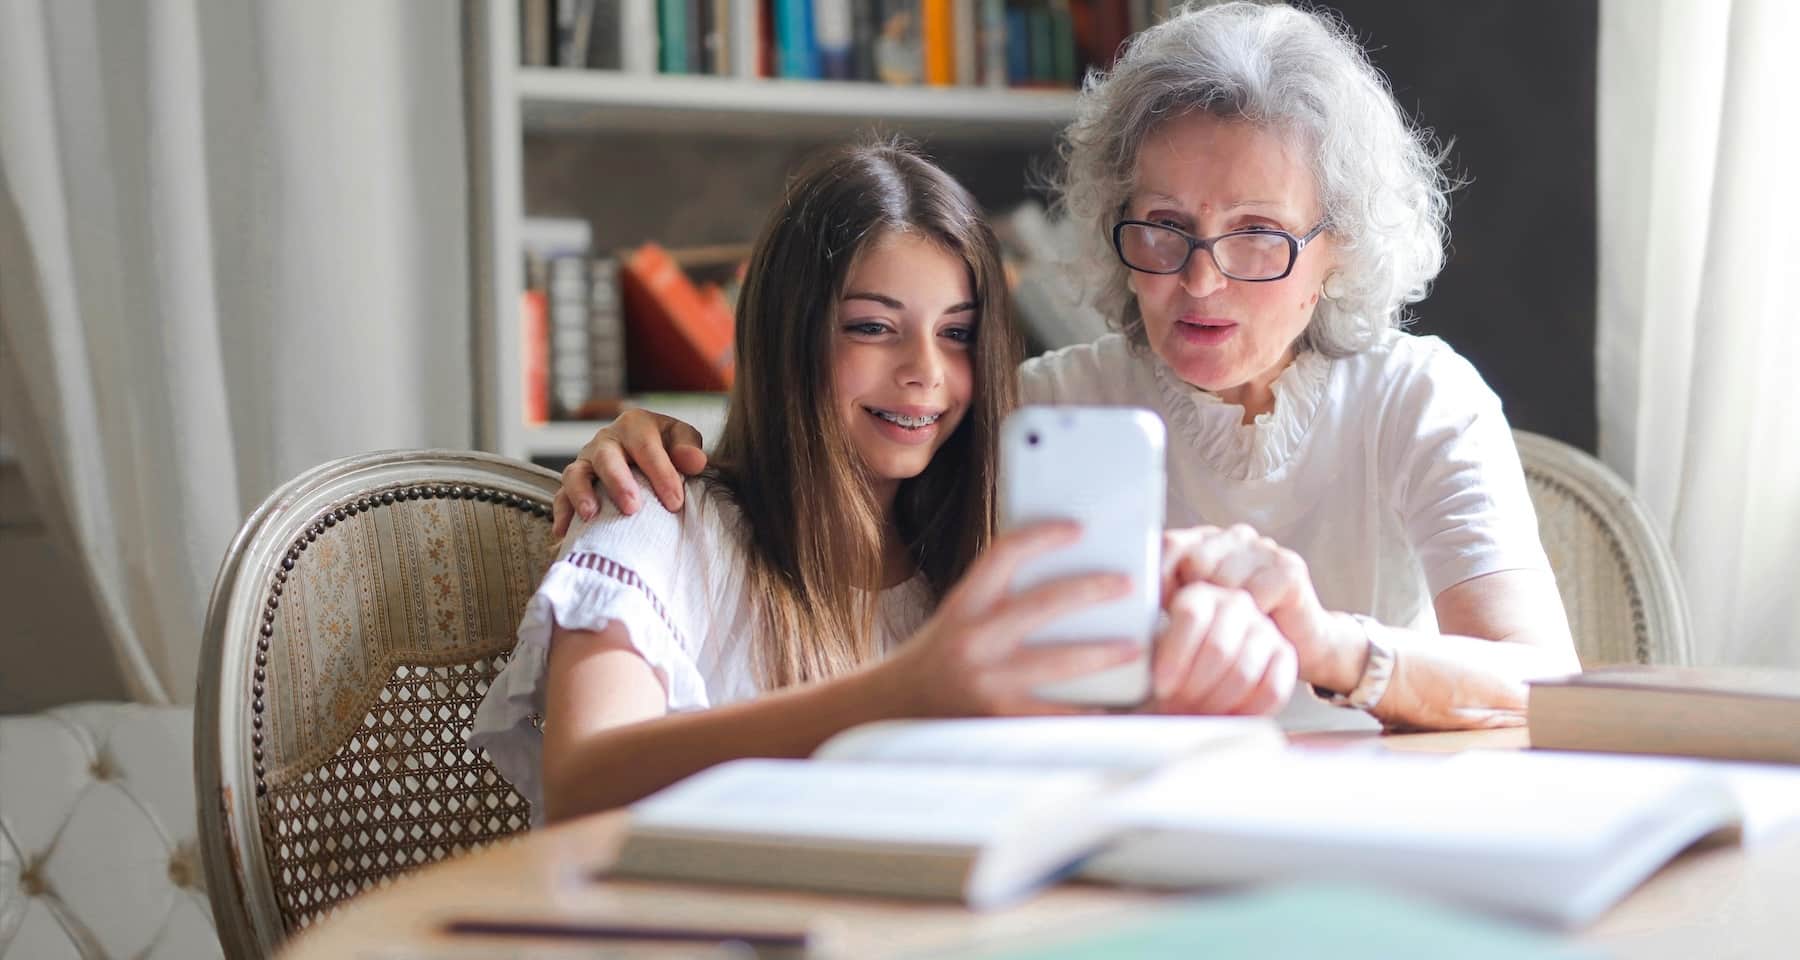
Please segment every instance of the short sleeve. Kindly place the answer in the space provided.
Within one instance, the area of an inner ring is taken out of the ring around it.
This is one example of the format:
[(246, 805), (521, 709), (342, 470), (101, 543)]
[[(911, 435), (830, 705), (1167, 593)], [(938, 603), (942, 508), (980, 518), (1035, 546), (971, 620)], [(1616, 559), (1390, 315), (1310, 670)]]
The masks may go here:
[(691, 486), (687, 512), (673, 515), (652, 498), (632, 517), (611, 512), (573, 528), (525, 609), (510, 660), (491, 685), (479, 707), (467, 742), (486, 752), (496, 768), (532, 805), (535, 819), (541, 804), (542, 737), (539, 725), (545, 707), (546, 671), (553, 628), (600, 631), (615, 623), (624, 627), (631, 644), (662, 680), (670, 713), (708, 708), (707, 686), (698, 665), (700, 639), (705, 638), (712, 605), (707, 572), (716, 543), (706, 526), (705, 496)]
[(1397, 352), (1391, 401), (1383, 419), (1380, 443), (1382, 467), (1389, 472), (1391, 495), (1408, 538), (1420, 562), (1431, 595), (1478, 576), (1510, 569), (1549, 570), (1515, 443), (1499, 399), (1469, 362), (1435, 338), (1403, 338), (1404, 349)]

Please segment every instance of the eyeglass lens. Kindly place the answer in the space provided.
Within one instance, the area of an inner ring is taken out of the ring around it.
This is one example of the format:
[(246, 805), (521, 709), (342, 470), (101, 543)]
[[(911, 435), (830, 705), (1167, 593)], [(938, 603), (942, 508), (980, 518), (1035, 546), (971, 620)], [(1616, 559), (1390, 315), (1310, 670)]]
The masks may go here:
[[(1221, 272), (1238, 279), (1264, 279), (1280, 276), (1290, 268), (1293, 251), (1287, 238), (1279, 233), (1246, 232), (1226, 235), (1212, 242), (1211, 251), (1215, 264)], [(1172, 228), (1145, 224), (1127, 224), (1120, 230), (1120, 250), (1126, 262), (1135, 268), (1160, 273), (1174, 273), (1184, 268), (1189, 255), (1194, 249), (1186, 235)]]

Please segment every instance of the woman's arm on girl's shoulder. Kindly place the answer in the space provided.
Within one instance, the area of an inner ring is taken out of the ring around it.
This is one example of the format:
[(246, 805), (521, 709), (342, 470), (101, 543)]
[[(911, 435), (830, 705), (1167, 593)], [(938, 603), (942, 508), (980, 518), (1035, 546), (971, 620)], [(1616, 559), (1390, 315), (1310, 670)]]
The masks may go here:
[(642, 492), (631, 471), (634, 466), (651, 485), (659, 501), (671, 512), (680, 510), (684, 501), (685, 477), (697, 476), (707, 464), (702, 435), (690, 423), (639, 408), (625, 411), (609, 425), (598, 430), (562, 472), (561, 485), (553, 503), (553, 534), (561, 538), (575, 518), (590, 520), (600, 512), (602, 499), (617, 506), (623, 514), (633, 515), (640, 506)]

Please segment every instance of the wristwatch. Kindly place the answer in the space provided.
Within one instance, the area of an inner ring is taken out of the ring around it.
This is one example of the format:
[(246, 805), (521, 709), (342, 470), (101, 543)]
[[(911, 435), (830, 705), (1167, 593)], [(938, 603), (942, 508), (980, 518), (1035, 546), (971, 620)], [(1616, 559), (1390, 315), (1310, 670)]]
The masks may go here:
[(1315, 692), (1329, 704), (1351, 707), (1367, 711), (1375, 708), (1384, 696), (1397, 665), (1397, 653), (1390, 645), (1378, 639), (1371, 627), (1373, 619), (1363, 614), (1350, 614), (1361, 628), (1367, 645), (1367, 656), (1362, 673), (1355, 687), (1347, 693), (1332, 691), (1314, 685)]

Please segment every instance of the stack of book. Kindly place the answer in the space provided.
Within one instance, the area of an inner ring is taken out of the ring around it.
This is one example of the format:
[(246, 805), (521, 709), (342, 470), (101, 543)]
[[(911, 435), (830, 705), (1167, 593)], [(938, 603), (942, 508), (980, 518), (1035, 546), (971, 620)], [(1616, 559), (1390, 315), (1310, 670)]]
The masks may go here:
[(571, 218), (530, 217), (521, 226), (526, 282), (521, 302), (521, 351), (524, 422), (537, 424), (552, 420), (594, 420), (616, 416), (634, 394), (722, 393), (730, 388), (734, 373), (734, 299), (748, 247), (737, 245), (669, 251), (653, 243), (612, 254), (594, 251), (588, 221)]
[(853, 80), (888, 83), (1004, 87), (1076, 87), (1088, 69), (1109, 69), (1120, 46), (1133, 34), (1169, 15), (1172, 0), (520, 0), (521, 65), (648, 73)]

